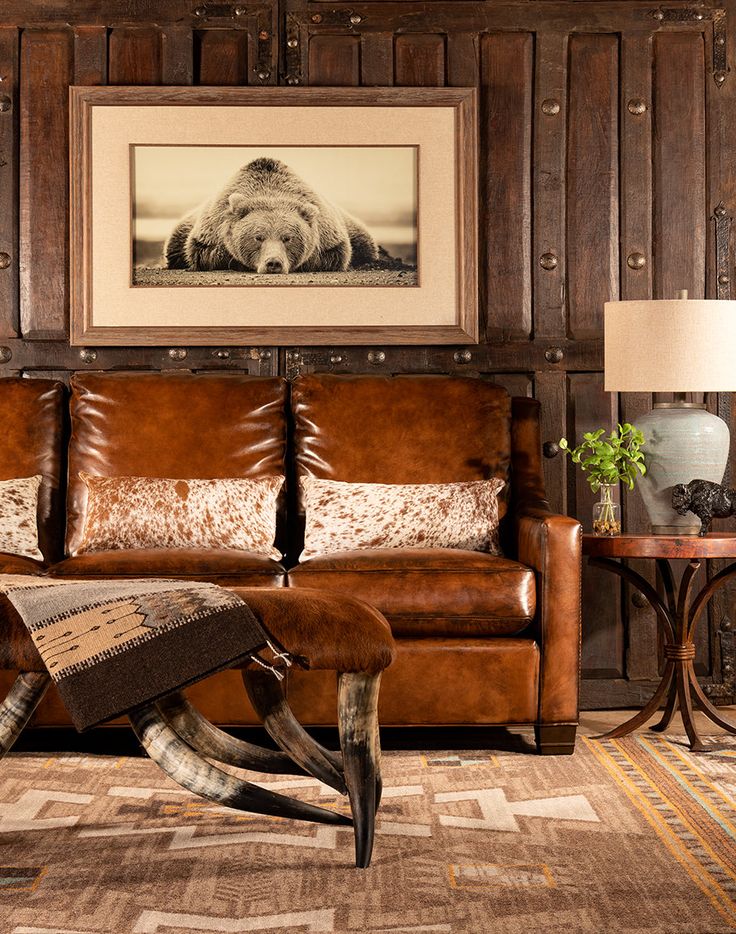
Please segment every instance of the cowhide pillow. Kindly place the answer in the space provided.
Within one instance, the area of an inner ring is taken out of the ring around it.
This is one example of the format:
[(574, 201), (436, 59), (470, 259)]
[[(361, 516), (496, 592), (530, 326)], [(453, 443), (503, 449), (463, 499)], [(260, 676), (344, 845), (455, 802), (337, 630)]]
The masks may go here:
[(283, 477), (272, 477), (256, 480), (236, 478), (179, 480), (175, 479), (124, 477), (100, 477), (79, 473), (87, 489), (87, 505), (82, 540), (75, 554), (112, 550), (158, 548), (246, 550), (277, 559), (281, 556), (274, 546), (278, 496), (283, 483)]
[(306, 477), (300, 481), (306, 516), (305, 545), (301, 559), (347, 550), (408, 547), (465, 549), (500, 554), (498, 531), (499, 520), (498, 495), (506, 484), (500, 479), (439, 484), (422, 484), (412, 485), (353, 483)]
[(38, 475), (33, 477), (0, 481), (0, 551), (37, 560), (43, 560), (43, 556), (39, 548), (37, 520), (39, 489), (43, 478)]

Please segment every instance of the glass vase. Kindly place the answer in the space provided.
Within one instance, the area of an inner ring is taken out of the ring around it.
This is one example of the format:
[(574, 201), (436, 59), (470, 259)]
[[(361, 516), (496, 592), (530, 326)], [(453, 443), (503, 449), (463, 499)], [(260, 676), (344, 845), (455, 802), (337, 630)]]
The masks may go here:
[(616, 486), (612, 484), (601, 484), (600, 489), (600, 500), (593, 505), (593, 533), (601, 536), (615, 536), (621, 534), (620, 505), (613, 500), (613, 492)]

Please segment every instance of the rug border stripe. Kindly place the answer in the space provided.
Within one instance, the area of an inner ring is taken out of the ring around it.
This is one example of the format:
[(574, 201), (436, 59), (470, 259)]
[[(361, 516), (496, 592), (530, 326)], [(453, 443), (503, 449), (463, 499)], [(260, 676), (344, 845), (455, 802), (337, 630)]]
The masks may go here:
[[(691, 834), (697, 838), (714, 863), (718, 864), (731, 879), (736, 883), (736, 871), (723, 862), (722, 858), (715, 852), (703, 833), (672, 799), (666, 796), (662, 788), (655, 784), (650, 776), (644, 773), (642, 769), (621, 746), (619, 740), (611, 740), (612, 745), (616, 747), (620, 755), (628, 761), (650, 788), (658, 794), (676, 814), (682, 823), (686, 825)], [(734, 902), (728, 894), (724, 892), (729, 901)], [(704, 866), (706, 872), (708, 871)]]
[(680, 749), (671, 741), (661, 736), (662, 743), (666, 746), (687, 765), (695, 772), (703, 783), (710, 787), (712, 791), (722, 799), (730, 808), (736, 812), (736, 807), (731, 799), (707, 777), (705, 773), (700, 770), (695, 763), (687, 760)]
[[(730, 820), (715, 809), (713, 803), (704, 798), (702, 794), (684, 774), (678, 774), (656, 748), (644, 737), (639, 737), (639, 741), (642, 746), (650, 750), (651, 754), (675, 777), (677, 781), (686, 786), (700, 803), (703, 808), (711, 817), (718, 824), (733, 837), (736, 838), (736, 827)], [(688, 761), (683, 759), (684, 764), (689, 765)]]
[[(736, 930), (736, 907), (726, 892), (707, 874), (704, 879), (700, 874), (708, 871), (699, 864), (667, 825), (661, 821), (661, 816), (651, 807), (646, 799), (602, 746), (583, 736), (581, 738), (598, 760), (621, 787), (635, 806), (655, 831), (671, 855), (684, 869), (693, 882), (707, 897), (719, 914), (729, 923), (732, 928)], [(722, 904), (721, 898), (726, 899), (729, 904)], [(700, 872), (693, 872), (691, 864)]]

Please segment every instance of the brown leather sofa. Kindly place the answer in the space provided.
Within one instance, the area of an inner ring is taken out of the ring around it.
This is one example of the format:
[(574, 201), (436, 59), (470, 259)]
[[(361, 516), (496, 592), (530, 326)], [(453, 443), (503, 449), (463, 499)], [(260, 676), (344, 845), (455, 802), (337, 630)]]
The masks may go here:
[[(398, 659), (384, 676), (380, 716), (385, 725), (534, 725), (540, 752), (572, 752), (577, 721), (580, 635), (580, 525), (573, 519), (552, 514), (546, 501), (541, 469), (538, 403), (527, 398), (511, 399), (500, 386), (478, 379), (426, 376), (395, 377), (308, 375), (290, 385), (281, 379), (224, 374), (85, 373), (74, 376), (69, 404), (62, 385), (48, 380), (0, 379), (0, 420), (6, 427), (6, 443), (0, 450), (0, 479), (43, 474), (39, 526), (45, 564), (0, 554), (0, 571), (80, 578), (162, 576), (207, 580), (227, 586), (308, 587), (354, 595), (376, 606), (388, 619), (398, 643)], [(112, 551), (64, 558), (80, 540), (86, 502), (79, 472), (108, 476), (142, 476), (184, 478), (287, 476), (287, 484), (277, 541), (286, 555), (284, 563), (243, 552), (168, 550)], [(505, 557), (451, 549), (387, 549), (342, 552), (297, 563), (304, 529), (295, 480), (306, 475), (356, 482), (417, 483), (462, 481), (500, 476), (508, 479), (507, 513), (501, 524)], [(193, 696), (212, 721), (231, 725), (257, 723), (235, 672), (225, 672), (190, 689)], [(307, 724), (334, 724), (335, 685), (327, 672), (296, 672), (288, 687), (294, 712)], [(28, 639), (8, 613), (0, 613), (0, 669), (21, 667)], [(59, 724), (69, 722), (53, 694), (38, 711), (36, 723)], [(62, 503), (66, 475), (66, 510)]]

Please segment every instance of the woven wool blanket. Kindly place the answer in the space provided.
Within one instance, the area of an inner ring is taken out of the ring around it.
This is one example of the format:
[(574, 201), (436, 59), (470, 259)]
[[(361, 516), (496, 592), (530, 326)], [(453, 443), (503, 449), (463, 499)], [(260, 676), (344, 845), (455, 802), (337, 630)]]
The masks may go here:
[(59, 581), (0, 573), (0, 589), (21, 617), (77, 729), (82, 731), (247, 659), (271, 669), (276, 677), (283, 677), (271, 661), (289, 665), (291, 658), (274, 643), (242, 598), (217, 585), (156, 579), (113, 581)]

